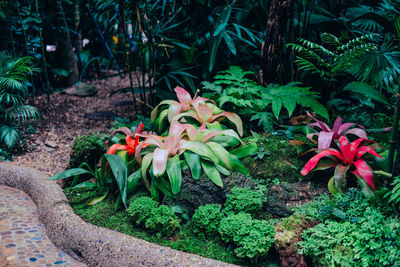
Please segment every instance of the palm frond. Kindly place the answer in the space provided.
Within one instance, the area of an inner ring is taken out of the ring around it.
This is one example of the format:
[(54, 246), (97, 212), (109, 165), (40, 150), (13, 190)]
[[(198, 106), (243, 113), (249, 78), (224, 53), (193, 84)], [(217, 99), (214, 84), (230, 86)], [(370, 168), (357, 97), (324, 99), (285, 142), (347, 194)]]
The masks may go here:
[(16, 146), (20, 139), (20, 135), (19, 132), (16, 127), (7, 125), (2, 125), (0, 128), (0, 141), (3, 143), (10, 149)]

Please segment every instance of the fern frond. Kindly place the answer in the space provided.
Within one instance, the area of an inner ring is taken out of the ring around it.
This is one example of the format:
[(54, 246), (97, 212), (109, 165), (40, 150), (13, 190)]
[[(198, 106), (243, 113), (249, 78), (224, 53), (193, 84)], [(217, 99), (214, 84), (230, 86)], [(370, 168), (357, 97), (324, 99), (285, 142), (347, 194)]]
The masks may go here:
[(336, 48), (340, 51), (345, 51), (350, 49), (354, 46), (356, 46), (366, 44), (373, 41), (376, 35), (372, 34), (367, 34), (353, 39), (349, 41), (345, 44)]
[(275, 123), (274, 115), (272, 113), (265, 111), (263, 112), (258, 112), (253, 115), (250, 120), (251, 121), (258, 120), (258, 126), (262, 126), (265, 132), (271, 132), (275, 129), (273, 127)]
[(322, 32), (321, 37), (322, 42), (336, 47), (342, 45), (340, 39), (332, 34), (328, 33), (323, 33)]
[(389, 197), (389, 202), (395, 204), (396, 204), (400, 203), (400, 176), (398, 176), (393, 178), (393, 184), (392, 182), (393, 189), (385, 195), (385, 197)]
[(305, 47), (309, 49), (318, 52), (316, 53), (321, 53), (322, 56), (327, 57), (334, 57), (335, 55), (335, 53), (316, 43), (309, 41), (305, 39), (299, 38), (298, 41)]

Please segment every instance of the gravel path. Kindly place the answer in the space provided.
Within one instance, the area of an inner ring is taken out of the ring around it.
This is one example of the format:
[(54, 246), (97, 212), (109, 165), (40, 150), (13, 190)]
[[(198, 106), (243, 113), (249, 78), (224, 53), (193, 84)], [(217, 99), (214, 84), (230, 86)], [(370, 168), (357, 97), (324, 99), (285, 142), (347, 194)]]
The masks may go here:
[(39, 222), (37, 210), (35, 205), (28, 195), (21, 191), (16, 189), (4, 186), (0, 186), (0, 266), (64, 266), (87, 266), (76, 261), (55, 247), (46, 235), (43, 225)]

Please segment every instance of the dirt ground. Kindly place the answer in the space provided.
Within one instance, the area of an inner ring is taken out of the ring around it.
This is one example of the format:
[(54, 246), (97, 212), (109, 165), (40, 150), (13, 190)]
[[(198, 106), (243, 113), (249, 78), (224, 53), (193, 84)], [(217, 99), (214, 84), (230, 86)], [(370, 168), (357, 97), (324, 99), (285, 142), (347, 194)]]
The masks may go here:
[(114, 119), (113, 117), (97, 120), (88, 118), (95, 112), (107, 112), (107, 114), (114, 113), (117, 117), (134, 119), (136, 112), (133, 107), (132, 96), (131, 92), (115, 94), (110, 97), (110, 93), (121, 88), (129, 87), (129, 80), (126, 74), (125, 79), (119, 76), (88, 82), (94, 84), (99, 90), (96, 95), (87, 97), (73, 96), (57, 92), (50, 96), (50, 101), (48, 104), (46, 95), (38, 96), (29, 100), (29, 104), (33, 105), (39, 109), (42, 115), (42, 119), (36, 122), (31, 124), (29, 133), (24, 133), (23, 138), (25, 143), (19, 150), (11, 163), (21, 166), (31, 167), (48, 174), (49, 176), (64, 170), (68, 164), (69, 160), (70, 147), (77, 136), (93, 133), (108, 133)]

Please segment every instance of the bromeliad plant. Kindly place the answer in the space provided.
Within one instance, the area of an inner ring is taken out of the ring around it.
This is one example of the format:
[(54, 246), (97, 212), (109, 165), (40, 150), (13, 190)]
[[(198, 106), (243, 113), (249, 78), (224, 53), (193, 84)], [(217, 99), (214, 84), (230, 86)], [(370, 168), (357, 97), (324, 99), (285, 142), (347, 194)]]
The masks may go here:
[[(364, 145), (365, 143), (374, 141), (366, 139), (360, 138), (351, 143), (348, 140), (345, 136), (340, 136), (339, 141), (340, 151), (333, 148), (323, 150), (309, 160), (300, 173), (304, 176), (313, 170), (322, 170), (330, 168), (335, 168), (334, 175), (329, 181), (328, 186), (329, 191), (333, 194), (345, 191), (346, 181), (349, 172), (353, 174), (357, 179), (364, 194), (369, 195), (373, 195), (373, 190), (377, 189), (373, 180), (373, 172), (363, 156), (368, 153), (380, 158), (382, 157), (371, 147)], [(327, 160), (322, 162), (321, 159), (327, 157)]]
[[(148, 190), (150, 190), (152, 197), (158, 199), (160, 191), (166, 195), (176, 195), (180, 192), (182, 180), (182, 169), (188, 166), (195, 180), (199, 180), (202, 170), (217, 185), (222, 187), (223, 183), (221, 178), (221, 174), (229, 175), (229, 170), (236, 170), (244, 173), (248, 175), (248, 171), (240, 162), (238, 158), (248, 155), (249, 151), (253, 151), (254, 147), (250, 146), (247, 151), (232, 154), (223, 146), (227, 144), (216, 137), (229, 136), (236, 139), (241, 142), (240, 138), (236, 132), (232, 130), (212, 130), (206, 129), (206, 122), (198, 129), (189, 124), (182, 124), (175, 120), (171, 125), (168, 136), (164, 137), (156, 135), (139, 135), (147, 138), (145, 144), (151, 146), (141, 153), (143, 156), (141, 168), (141, 175)], [(147, 174), (151, 175), (151, 183), (149, 180)]]
[[(113, 144), (108, 150), (106, 154), (102, 156), (99, 168), (92, 169), (85, 161), (79, 167), (66, 170), (49, 178), (51, 180), (56, 180), (74, 177), (71, 188), (87, 188), (91, 189), (96, 188), (102, 193), (102, 196), (96, 198), (89, 202), (89, 206), (95, 204), (101, 201), (111, 192), (118, 191), (119, 196), (118, 198), (124, 205), (127, 209), (127, 197), (140, 185), (142, 180), (138, 163), (140, 163), (140, 156), (138, 156), (141, 149), (145, 147), (144, 141), (139, 141), (137, 134), (141, 133), (144, 126), (141, 122), (133, 132), (127, 127), (117, 129), (110, 135), (114, 136), (118, 132), (123, 132), (126, 136), (126, 145), (118, 144)], [(77, 184), (79, 176), (84, 174), (93, 176), (94, 182), (87, 181)]]
[[(333, 125), (332, 129), (325, 123), (317, 119), (308, 112), (306, 114), (316, 122), (308, 124), (309, 127), (313, 129), (318, 128), (322, 130), (317, 133), (311, 133), (307, 134), (307, 138), (312, 141), (314, 141), (313, 139), (316, 135), (318, 138), (318, 149), (326, 149), (330, 147), (333, 140), (338, 140), (342, 136), (344, 136), (348, 134), (352, 134), (357, 136), (363, 139), (368, 139), (368, 138), (363, 126), (355, 123), (342, 123), (342, 119), (339, 115), (336, 119)], [(349, 129), (354, 126), (357, 126), (361, 128), (355, 128)]]
[[(224, 111), (216, 106), (215, 102), (206, 98), (195, 95), (193, 99), (189, 93), (181, 87), (176, 87), (175, 90), (179, 102), (172, 100), (164, 100), (157, 106), (154, 109), (151, 113), (151, 120), (160, 132), (162, 130), (165, 119), (168, 119), (169, 123), (176, 121), (186, 122), (189, 117), (194, 119), (199, 125), (206, 123), (207, 127), (222, 130), (221, 123), (225, 118), (234, 124), (239, 135), (242, 136), (243, 132), (243, 125), (242, 121), (238, 115), (234, 113)], [(160, 106), (164, 105), (168, 105), (168, 107), (159, 113)]]

